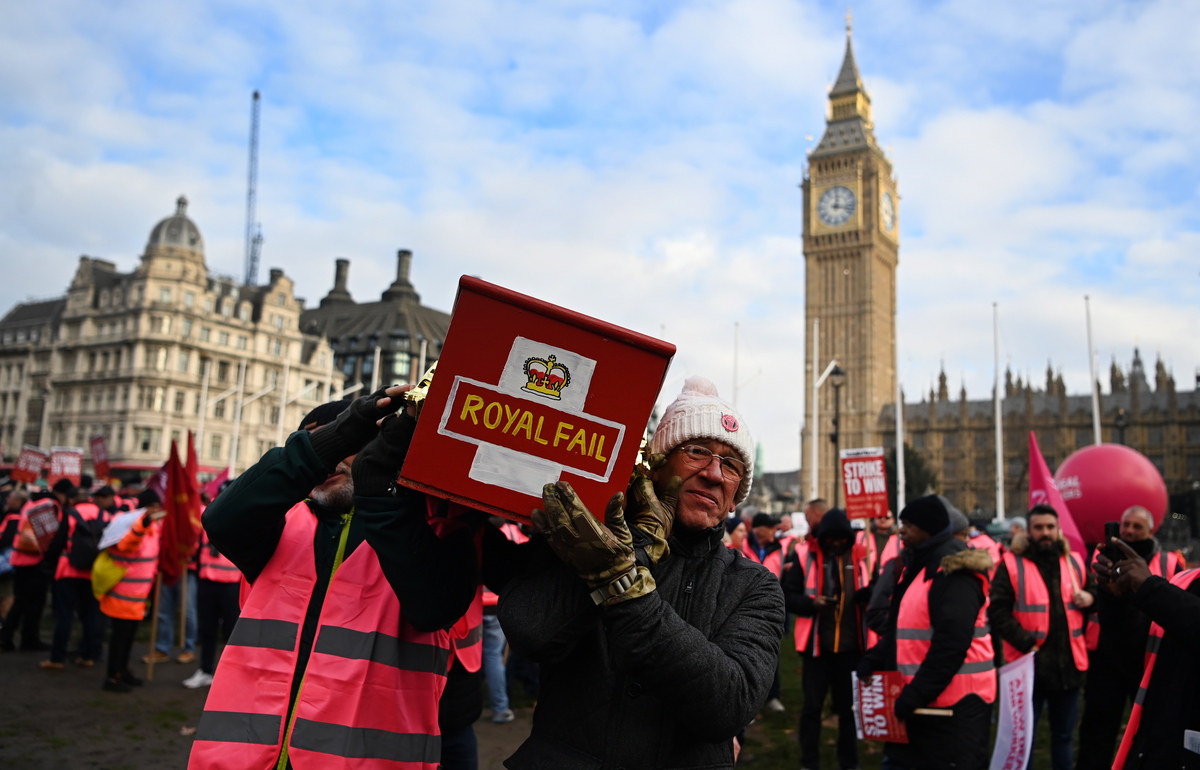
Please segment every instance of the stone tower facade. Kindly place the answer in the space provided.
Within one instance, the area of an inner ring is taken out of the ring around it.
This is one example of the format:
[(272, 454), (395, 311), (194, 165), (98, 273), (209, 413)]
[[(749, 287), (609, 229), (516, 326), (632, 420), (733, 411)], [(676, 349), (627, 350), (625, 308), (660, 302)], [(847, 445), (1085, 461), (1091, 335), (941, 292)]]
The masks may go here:
[[(806, 496), (833, 499), (835, 476), (834, 447), (829, 435), (834, 431), (835, 389), (828, 380), (819, 390), (818, 414), (814, 420), (812, 405), (813, 345), (819, 343), (817, 376), (835, 359), (845, 373), (845, 383), (839, 390), (841, 449), (880, 445), (878, 422), (882, 406), (895, 402), (895, 306), (899, 240), (899, 198), (891, 164), (874, 137), (870, 102), (855, 61), (848, 27), (844, 62), (829, 96), (828, 124), (818, 145), (809, 153), (807, 174), (803, 182), (803, 249), (806, 267), (806, 414), (802, 455), (802, 483)], [(811, 490), (812, 456), (812, 431), (818, 432), (818, 487)], [(819, 333), (814, 339), (814, 321), (819, 319)]]

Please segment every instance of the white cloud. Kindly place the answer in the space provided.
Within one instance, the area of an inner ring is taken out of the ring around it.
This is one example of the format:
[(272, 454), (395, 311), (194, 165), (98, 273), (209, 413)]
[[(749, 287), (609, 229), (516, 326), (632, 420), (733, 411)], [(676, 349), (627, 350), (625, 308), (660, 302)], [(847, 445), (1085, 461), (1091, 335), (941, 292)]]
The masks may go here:
[[(680, 348), (662, 400), (673, 398), (687, 373), (705, 374), (733, 398), (735, 322), (738, 326), (738, 400), (772, 470), (795, 467), (803, 390), (803, 269), (798, 191), (808, 134), (821, 134), (825, 96), (845, 48), (840, 13), (808, 0), (709, 0), (666, 5), (455, 0), (434, 4), (205, 3), (182, 6), (145, 2), (97, 5), (60, 0), (8, 9), (0, 41), (0, 259), (20, 276), (0, 287), (0, 305), (63, 292), (82, 252), (133, 267), (151, 228), (184, 192), (206, 240), (210, 269), (241, 275), (249, 92), (263, 89), (259, 215), (266, 237), (262, 268), (283, 266), (312, 305), (331, 288), (335, 257), (351, 258), (350, 289), (359, 301), (373, 301), (394, 278), (396, 249), (414, 249), (413, 280), (426, 303), (449, 311), (458, 276), (466, 272), (677, 343)], [(856, 55), (874, 104), (877, 133), (895, 163), (903, 197), (899, 308), (903, 374), (910, 397), (929, 387), (944, 360), (954, 390), (961, 379), (975, 398), (991, 389), (991, 302), (1000, 301), (1005, 359), (1039, 383), (1050, 357), (1075, 391), (1087, 386), (1082, 294), (1090, 293), (1101, 359), (1161, 351), (1185, 388), (1200, 357), (1197, 300), (1198, 193), (1196, 17), (1185, 0), (1131, 4), (1077, 0), (1011, 7), (982, 0), (908, 1), (856, 7)]]

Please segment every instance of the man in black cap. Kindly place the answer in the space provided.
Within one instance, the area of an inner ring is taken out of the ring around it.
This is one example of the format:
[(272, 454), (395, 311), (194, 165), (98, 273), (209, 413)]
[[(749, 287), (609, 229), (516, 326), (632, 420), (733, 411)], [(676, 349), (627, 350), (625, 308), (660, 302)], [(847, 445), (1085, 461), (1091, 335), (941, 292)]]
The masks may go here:
[(950, 513), (956, 509), (945, 497), (931, 495), (911, 501), (901, 513), (900, 536), (906, 547), (900, 554), (904, 569), (891, 597), (890, 611), (882, 640), (859, 662), (858, 677), (864, 680), (876, 671), (899, 670), (905, 685), (895, 703), (895, 715), (906, 722), (909, 743), (885, 743), (885, 755), (895, 770), (914, 768), (936, 770), (985, 766), (991, 706), (996, 696), (993, 650), (987, 628), (988, 571), (994, 566), (986, 550), (969, 549), (955, 536)]
[(218, 666), (193, 747), (190, 768), (286, 765), (289, 757), (303, 756), (308, 764), (351, 767), (357, 757), (436, 765), (440, 752), (436, 704), (445, 684), (451, 641), (447, 630), (467, 611), (479, 583), (472, 526), (456, 526), (439, 538), (426, 517), (435, 507), (422, 494), (395, 484), (415, 428), (415, 417), (399, 410), (408, 386), (392, 386), (352, 402), (331, 402), (312, 411), (283, 447), (273, 448), (218, 496), (202, 516), (211, 543), (238, 567), (252, 586)]

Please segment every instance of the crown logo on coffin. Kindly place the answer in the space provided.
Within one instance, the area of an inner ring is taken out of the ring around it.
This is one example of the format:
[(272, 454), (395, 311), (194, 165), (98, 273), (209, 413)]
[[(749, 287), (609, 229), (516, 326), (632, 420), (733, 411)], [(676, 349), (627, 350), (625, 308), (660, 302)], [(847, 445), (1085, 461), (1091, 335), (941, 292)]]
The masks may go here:
[(546, 398), (561, 400), (561, 391), (570, 384), (570, 374), (568, 368), (561, 363), (557, 362), (555, 355), (551, 355), (546, 358), (531, 357), (526, 359), (523, 370), (527, 378), (527, 383), (520, 389)]

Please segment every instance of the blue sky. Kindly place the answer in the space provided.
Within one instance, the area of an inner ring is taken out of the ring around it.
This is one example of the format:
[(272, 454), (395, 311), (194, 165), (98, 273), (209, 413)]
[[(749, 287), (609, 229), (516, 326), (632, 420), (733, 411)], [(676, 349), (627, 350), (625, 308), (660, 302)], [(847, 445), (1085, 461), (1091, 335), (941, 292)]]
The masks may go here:
[[(704, 374), (733, 395), (735, 323), (739, 324), (738, 401), (772, 471), (796, 468), (803, 393), (803, 287), (799, 195), (806, 154), (823, 130), (827, 93), (845, 49), (845, 5), (801, 0), (709, 0), (705, 2), (534, 1), (170, 3), (51, 1), (5, 7), (0, 37), (0, 259), (11, 277), (0, 289), (0, 307), (64, 292), (82, 253), (134, 268), (150, 230), (183, 192), (205, 238), (210, 271), (241, 275), (250, 93), (263, 91), (258, 210), (265, 238), (262, 269), (282, 267), (314, 306), (332, 285), (334, 258), (350, 258), (350, 291), (360, 302), (375, 299), (394, 277), (396, 249), (414, 250), (413, 279), (426, 304), (449, 311), (459, 274), (472, 274), (671, 341), (680, 346), (663, 399), (673, 398), (687, 374)], [(1040, 383), (1051, 359), (1073, 393), (1087, 388), (1083, 294), (1090, 294), (1100, 366), (1128, 361), (1136, 344), (1151, 365), (1160, 353), (1183, 389), (1192, 389), (1200, 358), (1200, 10), (1189, 0), (1015, 2), (897, 0), (854, 4), (854, 51), (873, 104), (877, 136), (894, 162), (901, 194), (900, 371), (910, 398), (930, 387), (943, 361), (953, 390), (984, 398), (992, 379), (992, 301), (1000, 304), (1003, 360)]]

